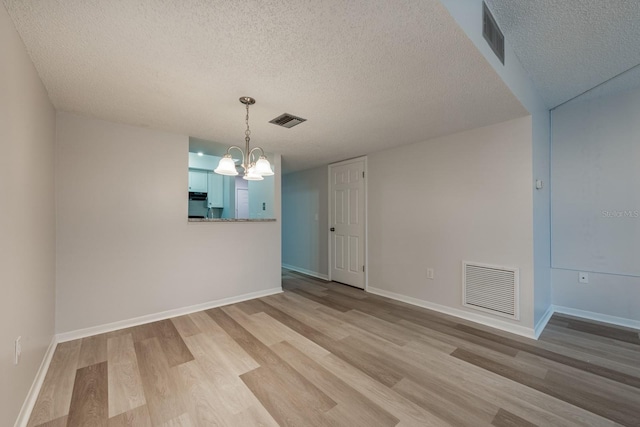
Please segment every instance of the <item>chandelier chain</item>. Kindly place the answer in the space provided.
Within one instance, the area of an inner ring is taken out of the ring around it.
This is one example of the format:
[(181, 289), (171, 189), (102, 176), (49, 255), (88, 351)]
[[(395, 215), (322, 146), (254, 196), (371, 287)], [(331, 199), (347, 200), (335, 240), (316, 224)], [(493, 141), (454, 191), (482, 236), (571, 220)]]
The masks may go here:
[(246, 124), (247, 128), (245, 132), (245, 141), (249, 142), (251, 132), (249, 126), (249, 105), (247, 102), (246, 107)]

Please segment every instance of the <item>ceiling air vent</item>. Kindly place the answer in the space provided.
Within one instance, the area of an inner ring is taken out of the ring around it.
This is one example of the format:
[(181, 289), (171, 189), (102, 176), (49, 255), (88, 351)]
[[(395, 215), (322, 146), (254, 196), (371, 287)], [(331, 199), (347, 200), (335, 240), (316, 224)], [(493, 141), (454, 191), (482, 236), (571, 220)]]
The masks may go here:
[(285, 113), (269, 121), (271, 123), (287, 128), (291, 128), (307, 120), (287, 113)]
[(483, 36), (503, 65), (505, 57), (504, 50), (504, 37), (495, 20), (484, 1), (483, 3)]

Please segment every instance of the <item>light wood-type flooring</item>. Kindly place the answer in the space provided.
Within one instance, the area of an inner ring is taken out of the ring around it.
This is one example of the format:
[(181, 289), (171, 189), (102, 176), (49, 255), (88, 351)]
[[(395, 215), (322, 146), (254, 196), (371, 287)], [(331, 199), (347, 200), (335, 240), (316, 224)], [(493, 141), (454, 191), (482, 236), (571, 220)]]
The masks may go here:
[(283, 275), (284, 293), (69, 342), (59, 343), (30, 420), (30, 426), (277, 426), (487, 426), (640, 426), (640, 338), (637, 331), (555, 315), (538, 342), (332, 283), (285, 271)]

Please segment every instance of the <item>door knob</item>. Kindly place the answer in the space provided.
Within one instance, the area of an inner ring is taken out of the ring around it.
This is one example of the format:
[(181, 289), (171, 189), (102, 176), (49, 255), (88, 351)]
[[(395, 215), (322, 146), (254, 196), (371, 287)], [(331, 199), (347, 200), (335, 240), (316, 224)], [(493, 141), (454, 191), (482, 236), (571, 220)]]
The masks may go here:
[(336, 231), (335, 230), (335, 227), (331, 227), (330, 230), (332, 232)]

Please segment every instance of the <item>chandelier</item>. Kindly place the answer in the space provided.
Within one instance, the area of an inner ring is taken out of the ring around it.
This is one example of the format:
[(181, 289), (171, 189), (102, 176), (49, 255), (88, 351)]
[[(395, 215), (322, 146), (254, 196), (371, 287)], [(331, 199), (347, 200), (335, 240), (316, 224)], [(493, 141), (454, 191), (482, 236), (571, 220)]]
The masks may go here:
[[(242, 155), (242, 161), (241, 165), (244, 170), (243, 180), (263, 180), (263, 176), (269, 176), (274, 175), (269, 162), (265, 156), (264, 150), (260, 147), (255, 147), (250, 150), (250, 136), (251, 132), (249, 126), (249, 106), (255, 104), (255, 99), (250, 97), (240, 97), (238, 100), (246, 106), (246, 113), (245, 150), (237, 146), (232, 146), (228, 148), (224, 157), (220, 159), (218, 166), (213, 172), (221, 175), (234, 176), (238, 175), (235, 163), (229, 152), (233, 149), (239, 150)], [(259, 151), (260, 153), (258, 158), (256, 153)]]

